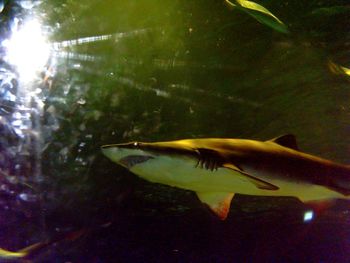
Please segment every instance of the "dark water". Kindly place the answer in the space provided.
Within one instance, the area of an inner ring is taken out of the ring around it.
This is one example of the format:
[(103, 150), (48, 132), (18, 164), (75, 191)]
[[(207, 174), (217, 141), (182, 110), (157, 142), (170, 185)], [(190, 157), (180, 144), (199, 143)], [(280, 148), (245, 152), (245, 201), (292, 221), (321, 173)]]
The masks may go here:
[(185, 138), (214, 137), (250, 138), (263, 140), (287, 133), (296, 134), (301, 150), (348, 164), (350, 138), (349, 77), (341, 67), (350, 67), (349, 58), (350, 33), (348, 20), (350, 9), (347, 1), (255, 1), (268, 9), (288, 27), (289, 34), (281, 32), (241, 10), (232, 10), (222, 1), (163, 1), (151, 0), (129, 1), (21, 1), (0, 1), (0, 247), (14, 251), (34, 243), (84, 229), (84, 235), (72, 240), (64, 239), (38, 252), (30, 258), (37, 262), (346, 262), (350, 260), (349, 201), (339, 200), (329, 208), (315, 214), (311, 221), (304, 221), (310, 208), (293, 198), (235, 196), (228, 219), (221, 222), (201, 204), (193, 192), (145, 182), (102, 156), (99, 147), (104, 144), (132, 141), (155, 141)]

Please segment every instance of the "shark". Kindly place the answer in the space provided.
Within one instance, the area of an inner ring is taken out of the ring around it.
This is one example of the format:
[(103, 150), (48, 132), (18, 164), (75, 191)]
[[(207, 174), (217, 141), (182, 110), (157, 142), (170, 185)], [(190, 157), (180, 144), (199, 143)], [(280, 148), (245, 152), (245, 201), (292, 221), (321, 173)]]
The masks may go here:
[(287, 134), (265, 141), (244, 139), (218, 138), (188, 139), (159, 142), (134, 142), (106, 145), (102, 146), (102, 153), (112, 161), (124, 167), (141, 178), (154, 183), (158, 183), (193, 191), (197, 194), (198, 198), (204, 203), (222, 220), (227, 218), (232, 200), (235, 194), (262, 196), (282, 196), (295, 197), (304, 203), (331, 202), (336, 199), (348, 199), (350, 195), (350, 166), (338, 163), (300, 151), (294, 135)]

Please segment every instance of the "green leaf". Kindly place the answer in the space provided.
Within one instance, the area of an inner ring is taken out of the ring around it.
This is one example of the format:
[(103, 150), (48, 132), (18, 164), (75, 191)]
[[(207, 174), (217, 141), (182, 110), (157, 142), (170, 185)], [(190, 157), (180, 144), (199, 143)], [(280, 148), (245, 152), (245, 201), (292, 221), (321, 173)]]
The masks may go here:
[(232, 8), (237, 6), (238, 5), (234, 4), (228, 0), (225, 0), (225, 2), (228, 6), (228, 7)]
[(289, 33), (288, 27), (279, 19), (274, 15), (267, 9), (261, 5), (251, 1), (243, 0), (235, 0), (235, 3), (230, 2), (229, 0), (225, 0), (225, 1), (230, 7), (239, 9), (240, 10), (248, 14), (253, 17), (258, 21), (263, 24), (264, 24), (281, 33), (285, 33), (285, 34)]

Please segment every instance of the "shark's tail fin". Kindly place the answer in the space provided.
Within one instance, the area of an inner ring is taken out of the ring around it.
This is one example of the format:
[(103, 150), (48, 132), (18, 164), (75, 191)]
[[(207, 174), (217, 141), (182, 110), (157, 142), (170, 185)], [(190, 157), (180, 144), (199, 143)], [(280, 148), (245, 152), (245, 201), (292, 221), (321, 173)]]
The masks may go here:
[(330, 189), (340, 193), (345, 196), (350, 198), (350, 190), (342, 187), (337, 186), (333, 186), (331, 187), (327, 187)]
[(11, 251), (0, 248), (0, 262), (5, 261), (16, 261), (16, 262), (30, 257), (35, 254), (36, 254), (43, 249), (54, 243), (64, 240), (74, 240), (78, 238), (86, 232), (85, 228), (77, 231), (71, 232), (62, 236), (57, 237), (52, 239), (48, 241), (39, 242), (26, 247), (17, 251)]
[(337, 173), (331, 176), (330, 183), (327, 187), (337, 192), (341, 193), (341, 194), (350, 198), (350, 166), (343, 168)]

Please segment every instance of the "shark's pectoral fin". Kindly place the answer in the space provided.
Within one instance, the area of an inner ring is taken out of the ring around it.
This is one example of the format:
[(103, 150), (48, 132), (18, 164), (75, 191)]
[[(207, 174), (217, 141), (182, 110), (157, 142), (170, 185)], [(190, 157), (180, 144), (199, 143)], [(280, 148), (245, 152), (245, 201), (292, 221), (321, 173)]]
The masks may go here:
[(198, 197), (203, 203), (207, 204), (210, 208), (221, 220), (225, 220), (229, 212), (231, 201), (234, 195), (234, 193), (217, 192), (197, 192)]
[(224, 164), (223, 159), (217, 151), (209, 149), (201, 148), (196, 149), (196, 150), (199, 155), (199, 157), (198, 162), (196, 166), (200, 165), (202, 168), (206, 168), (208, 170), (215, 170), (221, 167), (227, 168), (232, 170), (236, 172), (236, 176), (242, 176), (246, 181), (247, 179), (254, 184), (257, 188), (267, 190), (277, 190), (280, 188), (279, 187), (250, 175), (235, 165), (231, 163), (225, 163)]
[(243, 178), (248, 180), (256, 186), (257, 188), (267, 190), (277, 190), (280, 188), (270, 183), (255, 177), (250, 175), (247, 173), (243, 171), (233, 164), (229, 163), (225, 163), (227, 164), (223, 164), (223, 167), (230, 169), (236, 172), (238, 172), (238, 175), (245, 177)]

